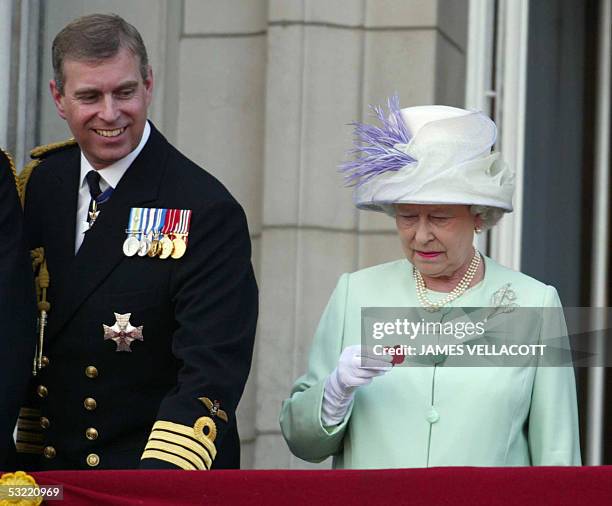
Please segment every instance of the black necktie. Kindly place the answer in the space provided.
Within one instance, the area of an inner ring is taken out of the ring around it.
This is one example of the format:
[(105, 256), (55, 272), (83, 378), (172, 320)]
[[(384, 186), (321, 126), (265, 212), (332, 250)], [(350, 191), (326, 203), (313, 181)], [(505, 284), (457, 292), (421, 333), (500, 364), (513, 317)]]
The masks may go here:
[(91, 198), (95, 200), (102, 192), (100, 186), (100, 181), (101, 177), (97, 170), (90, 170), (86, 175), (86, 179), (90, 192)]
[(100, 181), (101, 177), (97, 170), (90, 170), (86, 175), (86, 181), (88, 185), (91, 199), (88, 211), (87, 220), (91, 229), (100, 211), (100, 204), (95, 201), (102, 193), (100, 186)]

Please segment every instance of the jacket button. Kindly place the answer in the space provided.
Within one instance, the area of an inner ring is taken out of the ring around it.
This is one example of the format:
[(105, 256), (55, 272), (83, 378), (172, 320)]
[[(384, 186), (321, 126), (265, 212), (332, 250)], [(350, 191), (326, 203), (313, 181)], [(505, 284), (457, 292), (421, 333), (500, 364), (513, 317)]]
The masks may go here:
[(91, 427), (86, 430), (86, 438), (89, 440), (96, 440), (98, 437), (98, 431), (94, 428)]
[(432, 357), (432, 362), (437, 365), (437, 364), (441, 364), (447, 359), (447, 355), (443, 354), (437, 354)]
[(426, 417), (427, 421), (432, 424), (437, 422), (438, 421), (440, 417), (437, 411), (433, 408), (431, 408), (428, 413)]
[(43, 450), (43, 455), (48, 459), (53, 459), (56, 455), (56, 451), (54, 447), (50, 446), (46, 446)]
[(44, 356), (42, 356), (41, 359), (41, 363), (42, 367), (47, 367), (49, 365), (50, 361), (48, 357)]
[(40, 420), (40, 426), (44, 429), (45, 429), (49, 428), (50, 424), (50, 420), (49, 419), (45, 417), (41, 417)]
[(98, 455), (94, 453), (91, 453), (93, 454), (89, 454), (86, 458), (86, 461), (87, 465), (91, 467), (95, 467), (99, 465), (100, 459)]
[(95, 399), (89, 397), (84, 400), (84, 406), (86, 410), (92, 411), (96, 409), (97, 407), (97, 403)]
[(42, 385), (39, 385), (37, 388), (37, 392), (38, 396), (42, 398), (46, 398), (48, 394), (48, 388)]
[(96, 367), (94, 366), (87, 366), (85, 370), (85, 375), (89, 378), (93, 379), (97, 377), (98, 375), (98, 371)]

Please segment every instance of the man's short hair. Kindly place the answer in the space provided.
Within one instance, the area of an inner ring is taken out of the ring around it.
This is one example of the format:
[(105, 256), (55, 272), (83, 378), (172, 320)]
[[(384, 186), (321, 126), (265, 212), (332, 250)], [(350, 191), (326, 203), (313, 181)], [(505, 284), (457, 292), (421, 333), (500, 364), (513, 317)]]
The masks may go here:
[(65, 77), (63, 70), (63, 62), (67, 59), (79, 61), (96, 62), (114, 57), (122, 48), (126, 48), (139, 58), (140, 70), (143, 80), (147, 78), (148, 72), (148, 58), (146, 49), (141, 36), (135, 27), (116, 14), (93, 14), (78, 18), (70, 23), (59, 32), (52, 43), (52, 61), (56, 86), (62, 95), (64, 94)]

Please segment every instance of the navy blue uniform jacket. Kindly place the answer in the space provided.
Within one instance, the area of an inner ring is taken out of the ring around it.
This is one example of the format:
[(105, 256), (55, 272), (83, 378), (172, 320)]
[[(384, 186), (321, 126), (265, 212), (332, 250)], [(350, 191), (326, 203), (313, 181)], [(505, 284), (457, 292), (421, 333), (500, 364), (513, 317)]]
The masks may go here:
[[(153, 126), (149, 140), (115, 189), (75, 256), (75, 225), (81, 150), (75, 145), (48, 153), (33, 172), (26, 190), (25, 216), (30, 248), (44, 247), (51, 281), (48, 297), (51, 307), (44, 351), (49, 363), (33, 382), (21, 416), (16, 447), (27, 469), (83, 469), (170, 468), (199, 469), (239, 467), (239, 442), (235, 414), (250, 369), (258, 308), (258, 294), (251, 264), (250, 238), (243, 209), (217, 179), (184, 157)], [(131, 207), (193, 210), (187, 250), (181, 260), (125, 256), (122, 249)], [(131, 352), (117, 352), (115, 342), (104, 339), (103, 324), (113, 326), (116, 314), (130, 314), (130, 324), (142, 328), (143, 340), (131, 343)]]

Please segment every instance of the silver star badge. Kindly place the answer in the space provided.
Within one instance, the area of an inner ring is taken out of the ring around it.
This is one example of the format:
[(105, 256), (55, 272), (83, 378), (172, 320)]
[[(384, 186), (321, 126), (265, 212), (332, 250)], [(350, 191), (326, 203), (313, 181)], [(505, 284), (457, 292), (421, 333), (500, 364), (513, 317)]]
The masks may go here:
[(95, 222), (98, 217), (99, 213), (99, 211), (91, 212), (90, 210), (89, 215), (90, 219), (89, 224), (89, 228), (90, 230), (93, 226)]
[(142, 326), (135, 327), (130, 324), (131, 313), (123, 314), (114, 313), (116, 320), (115, 324), (111, 328), (103, 323), (104, 335), (104, 340), (112, 339), (116, 344), (116, 352), (131, 352), (131, 343), (135, 340), (143, 341)]

